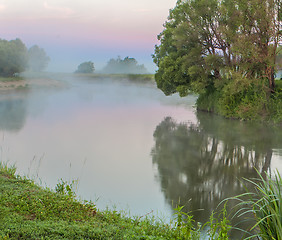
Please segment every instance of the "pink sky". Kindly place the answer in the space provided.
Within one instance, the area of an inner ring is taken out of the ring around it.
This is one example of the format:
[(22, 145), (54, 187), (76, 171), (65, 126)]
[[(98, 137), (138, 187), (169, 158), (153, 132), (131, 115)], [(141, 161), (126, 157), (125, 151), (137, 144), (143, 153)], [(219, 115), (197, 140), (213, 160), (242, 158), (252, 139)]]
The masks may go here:
[(145, 64), (149, 71), (154, 71), (155, 67), (152, 62), (151, 55), (157, 42), (156, 36), (163, 30), (162, 26), (168, 16), (169, 10), (174, 7), (176, 0), (98, 0), (24, 0), (0, 0), (0, 37), (8, 40), (13, 39), (18, 37), (24, 41), (29, 48), (32, 44), (37, 44), (44, 48), (53, 61), (49, 65), (49, 70), (58, 71), (74, 71), (77, 65), (82, 61), (92, 61), (96, 64), (96, 69), (103, 67), (109, 58), (119, 56), (124, 57), (126, 56), (135, 57), (140, 64)]

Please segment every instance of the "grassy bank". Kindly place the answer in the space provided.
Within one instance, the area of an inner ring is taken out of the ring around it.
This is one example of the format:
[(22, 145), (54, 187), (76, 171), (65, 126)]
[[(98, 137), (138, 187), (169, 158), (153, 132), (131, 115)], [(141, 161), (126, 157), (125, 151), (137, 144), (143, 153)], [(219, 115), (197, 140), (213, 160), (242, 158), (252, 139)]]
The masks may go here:
[[(225, 207), (220, 214), (212, 214), (208, 223), (201, 226), (196, 226), (192, 216), (182, 212), (182, 206), (175, 209), (175, 220), (168, 224), (162, 223), (147, 215), (130, 218), (116, 211), (101, 211), (97, 209), (94, 203), (85, 201), (78, 200), (75, 195), (72, 183), (67, 183), (62, 181), (57, 184), (55, 190), (46, 189), (39, 186), (29, 179), (15, 175), (16, 168), (12, 167), (8, 167), (0, 162), (0, 240), (9, 239), (189, 239), (193, 240), (206, 239), (216, 239), (225, 240), (229, 239), (229, 233), (232, 228), (229, 223)], [(257, 229), (256, 234), (251, 237), (247, 234), (245, 239), (254, 239), (259, 236), (262, 239), (282, 239), (281, 194), (282, 180), (278, 172), (275, 180), (266, 180), (262, 177), (257, 181), (252, 183), (257, 188), (257, 193), (248, 192), (239, 196), (229, 199), (239, 201), (239, 214), (253, 212), (257, 222), (253, 228)], [(205, 238), (203, 238), (203, 229), (205, 229)], [(244, 200), (240, 200), (243, 196)]]
[[(145, 215), (133, 218), (129, 218), (116, 211), (100, 211), (96, 208), (95, 203), (78, 200), (72, 190), (72, 185), (62, 181), (58, 183), (55, 190), (45, 189), (37, 185), (32, 180), (15, 175), (15, 168), (8, 167), (0, 163), (0, 239), (102, 239), (200, 239), (200, 229), (193, 228), (193, 221), (191, 217), (182, 213), (179, 207), (176, 221), (169, 224), (161, 223)], [(210, 234), (214, 235), (218, 232), (226, 237), (221, 239), (228, 239), (226, 234), (229, 229), (223, 222), (211, 221), (212, 230)]]
[(61, 183), (57, 185), (57, 192), (41, 188), (29, 180), (15, 175), (14, 169), (1, 167), (0, 176), (0, 239), (130, 239), (134, 238), (137, 239), (148, 238), (152, 236), (167, 240), (169, 236), (173, 237), (174, 232), (165, 226), (151, 224), (147, 221), (142, 222), (124, 217), (115, 212), (102, 212), (98, 211), (93, 203), (79, 201), (75, 199), (70, 188), (70, 185)]
[(133, 219), (123, 216), (119, 213), (114, 211), (98, 211), (93, 203), (80, 201), (76, 199), (71, 189), (71, 185), (63, 182), (58, 184), (55, 191), (44, 189), (38, 186), (33, 181), (15, 175), (15, 169), (1, 166), (0, 171), (0, 239), (177, 239), (185, 239), (185, 236), (180, 233), (176, 228), (172, 228), (168, 225), (161, 224), (145, 218), (140, 217)]
[(266, 122), (278, 124), (282, 124), (282, 80), (275, 80), (276, 87), (275, 92), (268, 95), (264, 90), (266, 85), (254, 83), (247, 86), (243, 86), (241, 90), (240, 84), (235, 83), (232, 85), (231, 83), (221, 89), (217, 89), (212, 87), (203, 93), (199, 95), (199, 97), (196, 104), (198, 109), (200, 110), (212, 112), (223, 116), (229, 118), (244, 120), (249, 120), (262, 122)]

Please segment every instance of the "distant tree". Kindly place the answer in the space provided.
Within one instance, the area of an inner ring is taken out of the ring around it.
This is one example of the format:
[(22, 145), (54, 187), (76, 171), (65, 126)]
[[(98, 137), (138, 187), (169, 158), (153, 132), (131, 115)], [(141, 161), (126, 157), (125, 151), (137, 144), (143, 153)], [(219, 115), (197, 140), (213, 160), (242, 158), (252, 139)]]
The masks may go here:
[(110, 59), (106, 66), (104, 67), (103, 72), (108, 73), (128, 74), (143, 74), (148, 73), (148, 72), (144, 65), (138, 65), (138, 63), (136, 59), (134, 58), (129, 58), (128, 56), (123, 59), (122, 60), (119, 56), (117, 59)]
[(25, 45), (21, 40), (17, 38), (17, 39), (9, 41), (2, 39), (0, 39), (0, 75), (6, 77), (12, 76), (17, 73), (23, 72), (26, 69), (28, 56), (27, 55), (27, 49)]
[(95, 70), (94, 63), (90, 61), (86, 62), (84, 62), (80, 64), (75, 72), (76, 73), (93, 73)]
[(47, 66), (50, 60), (49, 55), (48, 57), (44, 49), (36, 45), (33, 45), (28, 51), (28, 65), (30, 70), (35, 71), (40, 71), (44, 70)]

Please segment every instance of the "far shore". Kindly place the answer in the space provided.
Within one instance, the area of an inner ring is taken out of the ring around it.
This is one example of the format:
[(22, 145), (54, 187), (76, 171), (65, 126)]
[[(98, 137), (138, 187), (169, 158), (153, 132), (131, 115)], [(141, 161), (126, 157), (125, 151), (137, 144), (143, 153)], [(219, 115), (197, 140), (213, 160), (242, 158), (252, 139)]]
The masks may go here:
[(48, 78), (28, 78), (16, 77), (13, 77), (9, 78), (0, 78), (0, 91), (5, 91), (17, 89), (30, 88), (53, 87), (63, 87), (65, 84), (63, 82), (56, 80)]
[(92, 79), (98, 78), (105, 79), (103, 78), (123, 79), (127, 79), (131, 81), (140, 82), (154, 82), (154, 74), (99, 74), (95, 73), (87, 74), (60, 73), (49, 73), (43, 72), (37, 73), (29, 72), (25, 72), (16, 77), (0, 77), (0, 92), (12, 90), (16, 89), (33, 88), (56, 87), (56, 88), (60, 87), (64, 87), (68, 84), (65, 82), (60, 80), (56, 80), (56, 77), (60, 79), (60, 76), (66, 76), (66, 75), (79, 77), (84, 78), (84, 77), (89, 78), (94, 78)]

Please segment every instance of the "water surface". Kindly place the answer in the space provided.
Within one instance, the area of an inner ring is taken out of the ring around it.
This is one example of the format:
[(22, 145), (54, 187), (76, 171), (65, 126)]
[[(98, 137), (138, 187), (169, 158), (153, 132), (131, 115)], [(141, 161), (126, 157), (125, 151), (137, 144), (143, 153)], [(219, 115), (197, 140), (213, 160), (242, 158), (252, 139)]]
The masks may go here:
[(270, 174), (276, 168), (282, 171), (282, 133), (280, 128), (268, 127), (263, 125), (224, 119), (207, 113), (196, 113), (194, 106), (196, 97), (192, 95), (182, 99), (176, 95), (167, 97), (153, 84), (148, 83), (144, 84), (126, 80), (77, 78), (73, 76), (60, 77), (68, 86), (64, 88), (25, 89), (3, 92), (0, 96), (0, 136), (1, 160), (16, 164), (19, 173), (34, 178), (44, 186), (54, 188), (59, 179), (70, 181), (78, 178), (77, 193), (81, 198), (94, 201), (99, 208), (114, 207), (127, 210), (132, 215), (144, 215), (152, 211), (162, 219), (172, 218), (172, 202), (184, 205), (187, 211), (192, 211), (196, 221), (204, 222), (222, 199), (241, 193), (244, 189), (241, 181), (243, 177), (256, 177), (255, 167), (262, 173), (267, 170)]

